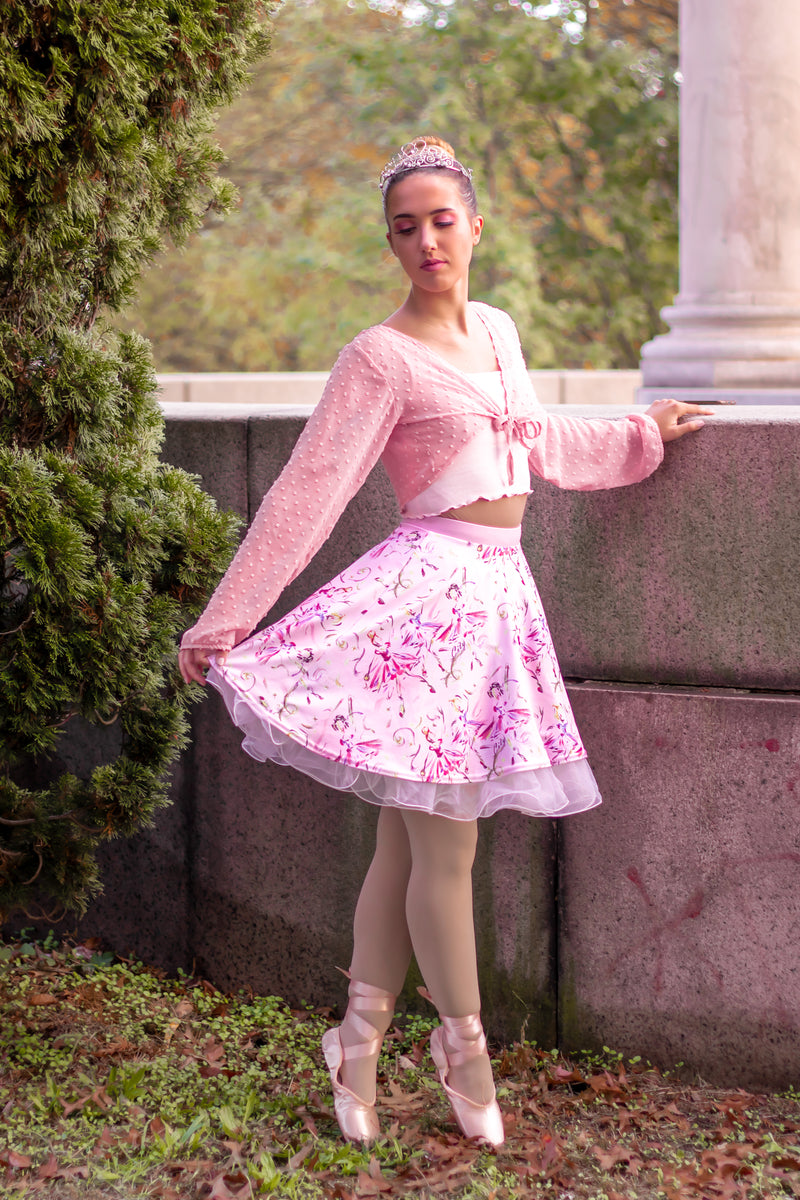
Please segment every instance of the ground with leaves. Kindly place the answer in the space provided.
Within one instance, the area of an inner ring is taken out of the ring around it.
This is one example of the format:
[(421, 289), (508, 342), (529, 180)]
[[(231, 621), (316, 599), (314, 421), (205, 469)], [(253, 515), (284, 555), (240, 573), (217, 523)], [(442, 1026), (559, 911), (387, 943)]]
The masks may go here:
[(495, 1064), (508, 1141), (497, 1153), (483, 1150), (459, 1137), (441, 1090), (433, 1081), (428, 1049), (429, 1021), (407, 1016), (390, 1033), (381, 1062), (380, 1112), (386, 1136), (369, 1151), (344, 1144), (338, 1135), (318, 1043), (331, 1014), (317, 1010), (293, 1011), (275, 997), (226, 996), (201, 979), (170, 979), (139, 964), (117, 960), (92, 945), (60, 945), (50, 938), (41, 943), (19, 941), (0, 944), (0, 1192), (14, 1197), (37, 1193), (60, 1200), (99, 1200), (146, 1195), (158, 1200), (238, 1200), (261, 1195), (328, 1200), (362, 1197), (437, 1196), (502, 1200), (537, 1195), (572, 1200), (729, 1200), (800, 1196), (800, 1094), (760, 1095), (685, 1082), (614, 1054), (571, 1061), (525, 1042), (498, 1052)]

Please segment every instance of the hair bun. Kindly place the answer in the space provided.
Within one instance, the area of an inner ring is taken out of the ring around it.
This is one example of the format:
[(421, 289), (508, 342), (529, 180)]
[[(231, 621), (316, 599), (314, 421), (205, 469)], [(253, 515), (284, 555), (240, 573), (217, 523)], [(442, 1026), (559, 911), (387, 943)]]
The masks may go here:
[(456, 155), (452, 146), (446, 141), (435, 135), (420, 135), (411, 139), (409, 144), (413, 145), (419, 143), (429, 146), (434, 146), (440, 148), (451, 157), (455, 159)]

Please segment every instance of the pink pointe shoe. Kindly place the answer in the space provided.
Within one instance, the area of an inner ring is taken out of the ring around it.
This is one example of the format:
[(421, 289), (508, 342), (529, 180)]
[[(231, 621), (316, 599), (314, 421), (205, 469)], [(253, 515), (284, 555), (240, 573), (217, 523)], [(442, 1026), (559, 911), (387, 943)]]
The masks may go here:
[[(486, 1051), (486, 1040), (478, 1013), (461, 1018), (441, 1017), (442, 1025), (432, 1030), (430, 1042), (431, 1054), (438, 1071), (439, 1079), (449, 1099), (457, 1122), (464, 1136), (497, 1147), (503, 1144), (505, 1138), (501, 1112), (494, 1096), (487, 1104), (480, 1104), (453, 1090), (448, 1084), (447, 1079), (450, 1068), (464, 1063)], [(448, 1052), (444, 1044), (445, 1035), (449, 1044), (456, 1048)]]
[(396, 996), (384, 990), (358, 981), (350, 981), (348, 1008), (343, 1022), (364, 1038), (363, 1042), (343, 1047), (340, 1035), (341, 1025), (326, 1031), (322, 1039), (322, 1049), (330, 1073), (334, 1102), (334, 1111), (342, 1134), (347, 1141), (366, 1143), (373, 1141), (381, 1134), (374, 1099), (369, 1103), (344, 1086), (340, 1079), (340, 1069), (344, 1061), (377, 1054), (384, 1038), (366, 1019), (358, 1014), (362, 1011), (392, 1012)]

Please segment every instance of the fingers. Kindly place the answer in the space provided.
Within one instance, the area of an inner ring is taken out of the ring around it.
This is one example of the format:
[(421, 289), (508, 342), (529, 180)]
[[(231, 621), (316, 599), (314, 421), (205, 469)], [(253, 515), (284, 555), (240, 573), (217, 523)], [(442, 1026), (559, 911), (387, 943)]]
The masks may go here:
[(198, 649), (181, 649), (179, 653), (179, 667), (183, 678), (186, 683), (196, 682), (205, 687), (206, 682), (204, 671), (209, 665), (209, 660), (206, 652)]
[(666, 438), (662, 432), (662, 440), (676, 440), (687, 434), (699, 429), (706, 423), (701, 419), (687, 421), (681, 421), (670, 428), (669, 434)]
[[(693, 403), (685, 403), (669, 397), (653, 402), (646, 411), (657, 423), (664, 442), (675, 440), (702, 427), (704, 423), (702, 416), (713, 415), (713, 411)], [(695, 419), (687, 421), (681, 419), (689, 415)]]

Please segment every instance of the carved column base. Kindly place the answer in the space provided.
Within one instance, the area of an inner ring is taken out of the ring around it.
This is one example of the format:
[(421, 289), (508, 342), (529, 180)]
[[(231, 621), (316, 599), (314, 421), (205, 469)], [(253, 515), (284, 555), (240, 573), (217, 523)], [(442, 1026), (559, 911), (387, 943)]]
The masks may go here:
[(637, 394), (637, 401), (647, 403), (665, 394), (691, 402), (714, 402), (768, 405), (800, 403), (800, 304), (697, 304), (679, 303), (662, 311), (662, 316), (671, 326), (670, 332), (657, 337), (642, 347), (643, 386)]

